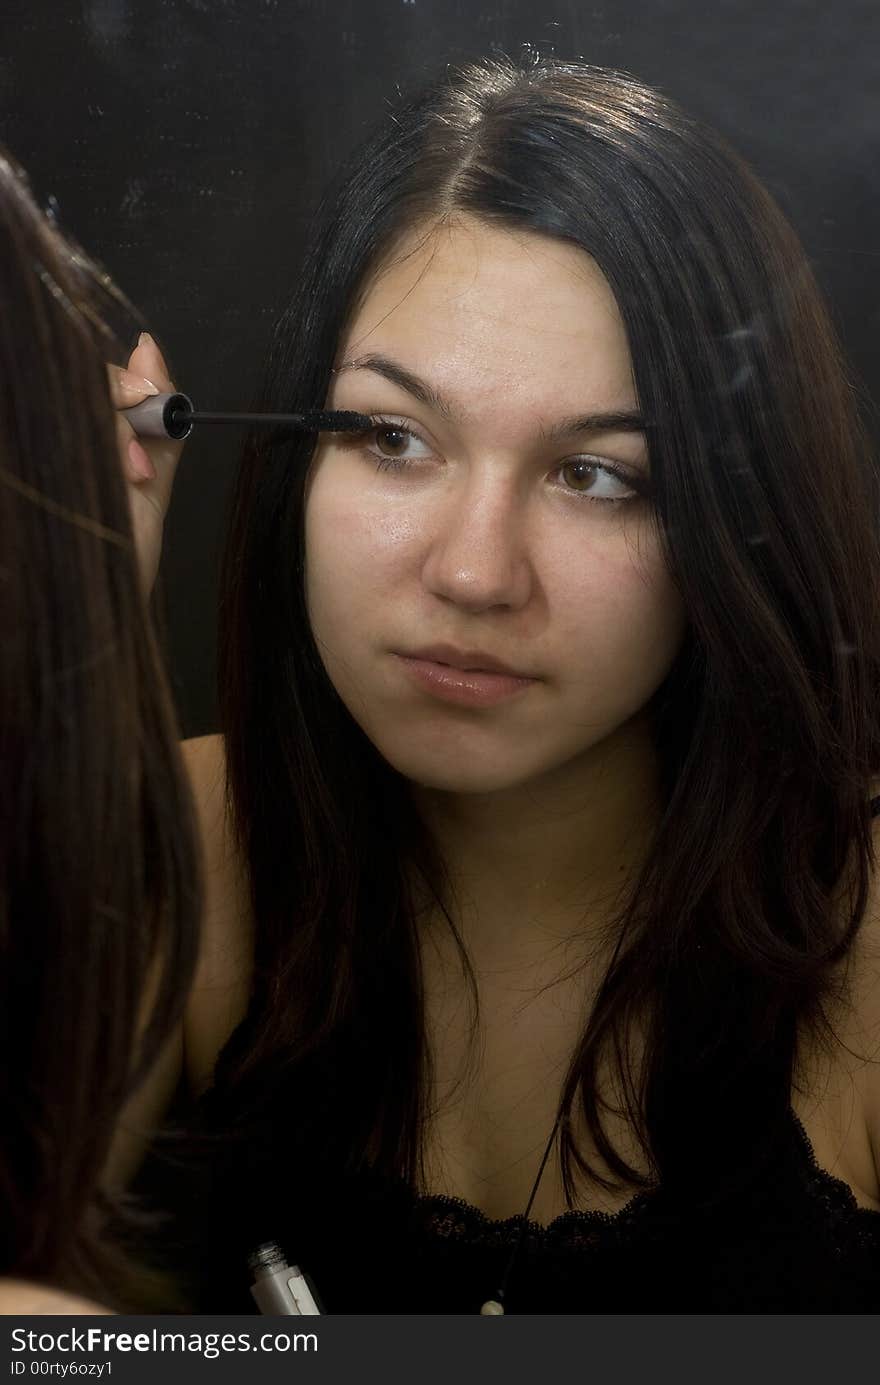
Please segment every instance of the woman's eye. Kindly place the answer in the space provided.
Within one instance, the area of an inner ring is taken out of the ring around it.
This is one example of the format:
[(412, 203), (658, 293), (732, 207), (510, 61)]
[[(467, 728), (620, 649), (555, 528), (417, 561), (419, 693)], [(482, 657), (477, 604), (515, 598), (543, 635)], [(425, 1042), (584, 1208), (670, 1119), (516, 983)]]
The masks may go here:
[(390, 464), (397, 462), (404, 463), (432, 456), (432, 451), (425, 442), (410, 430), (400, 425), (390, 423), (378, 425), (368, 436), (368, 450), (383, 463)]
[(586, 458), (576, 458), (562, 464), (559, 470), (566, 489), (574, 491), (596, 501), (620, 502), (635, 498), (637, 493), (632, 484), (619, 472), (607, 464)]

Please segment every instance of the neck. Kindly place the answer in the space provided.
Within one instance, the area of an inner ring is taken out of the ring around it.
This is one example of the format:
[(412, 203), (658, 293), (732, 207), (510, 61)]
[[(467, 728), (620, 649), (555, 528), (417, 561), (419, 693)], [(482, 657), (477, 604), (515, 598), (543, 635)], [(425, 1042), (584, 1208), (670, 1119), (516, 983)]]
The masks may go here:
[(460, 795), (415, 786), (416, 805), (435, 840), (447, 868), (456, 923), (467, 943), (491, 949), (597, 933), (618, 907), (645, 858), (659, 815), (658, 767), (645, 720), (634, 720), (580, 758), (523, 785), (493, 793)]

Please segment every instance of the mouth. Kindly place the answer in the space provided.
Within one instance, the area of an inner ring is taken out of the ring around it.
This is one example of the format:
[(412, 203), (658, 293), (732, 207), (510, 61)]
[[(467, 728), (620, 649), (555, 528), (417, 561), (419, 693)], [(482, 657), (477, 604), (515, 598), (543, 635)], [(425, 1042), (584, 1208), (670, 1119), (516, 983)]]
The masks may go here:
[(397, 653), (396, 657), (411, 681), (421, 692), (441, 701), (471, 708), (488, 708), (513, 699), (538, 683), (539, 679), (512, 669), (502, 661), (486, 652), (454, 649), (449, 646), (434, 646), (407, 653)]
[(435, 664), (465, 673), (485, 673), (502, 675), (524, 680), (535, 681), (535, 675), (514, 668), (487, 652), (474, 650), (461, 650), (449, 645), (439, 644), (400, 655), (403, 657)]

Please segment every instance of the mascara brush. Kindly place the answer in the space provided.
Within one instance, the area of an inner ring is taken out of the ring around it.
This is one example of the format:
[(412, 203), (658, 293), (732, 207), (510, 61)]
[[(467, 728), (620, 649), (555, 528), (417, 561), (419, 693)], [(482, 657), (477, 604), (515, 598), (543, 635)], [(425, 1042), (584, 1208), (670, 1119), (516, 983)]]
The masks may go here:
[(369, 416), (349, 411), (309, 411), (301, 413), (267, 413), (198, 411), (189, 397), (181, 393), (167, 393), (153, 396), (122, 412), (139, 437), (164, 437), (179, 441), (189, 436), (195, 424), (220, 424), (250, 426), (274, 426), (304, 433), (334, 432), (364, 433), (374, 426)]

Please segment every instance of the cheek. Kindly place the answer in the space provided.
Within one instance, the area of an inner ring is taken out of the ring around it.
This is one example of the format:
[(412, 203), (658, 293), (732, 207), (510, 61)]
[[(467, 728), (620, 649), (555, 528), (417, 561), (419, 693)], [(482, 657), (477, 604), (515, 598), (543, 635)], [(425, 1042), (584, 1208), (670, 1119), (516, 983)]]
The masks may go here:
[(681, 645), (686, 623), (682, 601), (661, 557), (656, 537), (640, 534), (638, 541), (617, 542), (593, 551), (576, 565), (554, 575), (557, 648), (565, 651), (573, 683), (589, 684), (594, 694), (614, 701), (620, 696), (637, 704), (648, 697), (667, 674)]
[(318, 473), (311, 485), (306, 510), (306, 587), (308, 607), (314, 629), (327, 619), (357, 626), (362, 613), (372, 611), (375, 619), (376, 601), (395, 589), (404, 571), (413, 563), (419, 541), (415, 513), (374, 502), (364, 496), (363, 488), (346, 485), (344, 476), (332, 475), (329, 467)]

